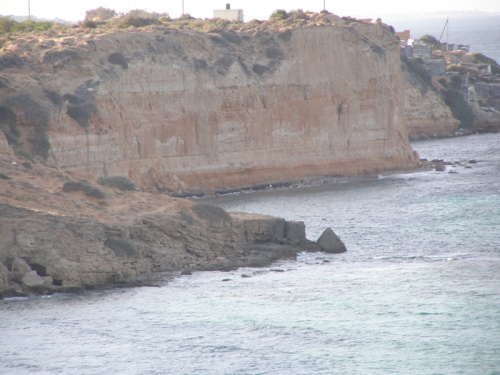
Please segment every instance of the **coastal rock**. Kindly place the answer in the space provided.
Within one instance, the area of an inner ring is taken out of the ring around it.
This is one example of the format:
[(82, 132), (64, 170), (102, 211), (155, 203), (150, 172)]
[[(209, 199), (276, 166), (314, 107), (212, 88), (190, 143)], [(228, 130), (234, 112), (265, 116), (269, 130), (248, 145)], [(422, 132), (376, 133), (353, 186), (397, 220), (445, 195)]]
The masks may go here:
[[(265, 32), (253, 30), (236, 31), (238, 43), (207, 32), (162, 27), (73, 33), (71, 40), (62, 32), (49, 36), (55, 47), (39, 48), (40, 43), (25, 45), (13, 37), (4, 48), (10, 51), (30, 51), (30, 64), (9, 68), (9, 80), (16, 83), (8, 90), (0, 91), (0, 102), (8, 104), (23, 129), (19, 147), (47, 165), (84, 176), (127, 176), (143, 191), (183, 195), (188, 189), (200, 191), (258, 185), (269, 186), (269, 182), (322, 175), (359, 175), (389, 170), (414, 168), (418, 162), (407, 139), (404, 117), (405, 110), (398, 42), (389, 28), (379, 23), (349, 22), (327, 14), (317, 16), (334, 18), (330, 25), (295, 27), (284, 33), (270, 24)], [(126, 70), (109, 61), (110, 51), (118, 51), (127, 63)], [(54, 69), (53, 55), (66, 56), (64, 65)], [(18, 106), (16, 102), (29, 103), (42, 112), (43, 116), (25, 106)], [(37, 138), (25, 136), (44, 128), (44, 134)]]
[(344, 243), (340, 239), (334, 232), (331, 228), (326, 228), (320, 237), (317, 241), (318, 245), (320, 246), (321, 250), (327, 253), (341, 253), (347, 250)]
[[(0, 235), (4, 238), (11, 238), (16, 233), (16, 243), (0, 241), (0, 263), (11, 256), (23, 254), (23, 258), (17, 256), (14, 263), (16, 272), (20, 276), (24, 287), (36, 292), (37, 288), (52, 291), (80, 292), (88, 288), (118, 285), (137, 285), (138, 281), (152, 276), (159, 272), (171, 272), (209, 270), (231, 270), (246, 266), (254, 267), (267, 266), (279, 259), (294, 259), (301, 251), (321, 251), (320, 245), (306, 239), (304, 225), (300, 222), (288, 222), (283, 219), (264, 215), (238, 214), (228, 213), (217, 207), (211, 208), (183, 200), (176, 200), (178, 207), (172, 210), (129, 216), (113, 223), (101, 222), (97, 218), (63, 216), (0, 204)], [(44, 273), (43, 277), (29, 267), (28, 262)], [(339, 249), (325, 241), (330, 252)]]
[(17, 257), (13, 260), (11, 267), (11, 278), (15, 281), (21, 283), (23, 278), (25, 274), (32, 271), (31, 267), (29, 265), (24, 259)]
[(445, 171), (446, 169), (445, 165), (443, 164), (445, 163), (440, 162), (435, 164), (435, 170), (441, 172)]
[(304, 222), (298, 221), (286, 221), (284, 231), (284, 235), (288, 242), (292, 244), (300, 244), (306, 242), (306, 237), (305, 226)]
[(450, 108), (444, 102), (444, 101), (438, 93), (413, 77), (408, 73), (404, 73), (403, 83), (405, 106), (405, 120), (407, 133), (410, 139), (420, 139), (450, 136), (454, 135), (461, 122), (454, 118)]
[(45, 281), (42, 277), (38, 275), (36, 271), (31, 271), (27, 273), (22, 277), (22, 282), (23, 286), (25, 286), (31, 289), (34, 289), (42, 287), (45, 283)]

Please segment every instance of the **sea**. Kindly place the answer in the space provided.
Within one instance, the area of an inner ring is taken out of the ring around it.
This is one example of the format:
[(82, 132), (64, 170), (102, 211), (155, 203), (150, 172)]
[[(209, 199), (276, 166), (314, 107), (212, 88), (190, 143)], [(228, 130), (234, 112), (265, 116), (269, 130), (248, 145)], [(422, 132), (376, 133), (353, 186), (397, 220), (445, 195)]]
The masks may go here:
[(338, 178), (323, 184), (224, 196), (205, 200), (229, 211), (268, 214), (305, 222), (309, 239), (316, 240), (325, 228), (331, 227), (344, 242), (348, 251), (342, 254), (300, 253), (295, 260), (281, 261), (264, 268), (244, 268), (229, 272), (200, 272), (173, 278), (166, 276), (158, 286), (86, 292), (80, 295), (64, 294), (26, 298), (11, 298), (0, 301), (0, 375), (47, 374), (326, 374), (500, 375), (500, 134), (483, 134), (456, 138), (427, 140), (411, 143), (422, 159), (441, 159), (451, 163), (443, 173), (427, 169), (354, 178)]
[(344, 254), (300, 253), (296, 260), (281, 261), (264, 268), (244, 268), (229, 272), (201, 272), (166, 280), (157, 287), (143, 287), (86, 293), (82, 295), (57, 294), (51, 296), (0, 300), (0, 374), (403, 374), (500, 374), (500, 133), (416, 142), (413, 146), (423, 159), (442, 159), (451, 163), (445, 172), (422, 170), (353, 178), (342, 178), (320, 185), (225, 196), (206, 200), (230, 211), (268, 214), (306, 222), (308, 239), (316, 240), (326, 227), (332, 227), (349, 249)]

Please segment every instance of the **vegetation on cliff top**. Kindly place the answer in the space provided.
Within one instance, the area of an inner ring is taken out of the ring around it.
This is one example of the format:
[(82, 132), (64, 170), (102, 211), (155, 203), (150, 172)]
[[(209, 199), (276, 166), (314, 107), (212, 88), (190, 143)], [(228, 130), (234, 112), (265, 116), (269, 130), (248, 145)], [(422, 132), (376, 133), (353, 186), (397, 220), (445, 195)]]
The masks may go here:
[[(101, 7), (87, 11), (85, 19), (76, 25), (57, 25), (51, 22), (39, 22), (33, 21), (17, 22), (6, 17), (0, 18), (0, 35), (9, 34), (26, 33), (36, 31), (46, 31), (52, 29), (60, 31), (75, 29), (92, 29), (103, 32), (114, 29), (151, 27), (152, 26), (161, 26), (179, 29), (209, 31), (219, 30), (228, 31), (247, 31), (273, 28), (274, 29), (325, 25), (348, 24), (361, 21), (351, 18), (341, 18), (326, 11), (318, 13), (304, 11), (300, 9), (288, 11), (277, 9), (270, 16), (268, 21), (253, 20), (248, 22), (233, 22), (217, 18), (208, 19), (196, 19), (187, 14), (175, 19), (171, 18), (168, 13), (159, 13), (136, 9), (124, 14), (119, 14), (111, 9)], [(0, 48), (2, 41), (0, 39)]]
[(23, 32), (40, 31), (46, 31), (50, 29), (54, 26), (53, 22), (47, 21), (37, 21), (29, 20), (21, 22), (18, 22), (7, 17), (0, 17), (0, 34), (15, 33)]

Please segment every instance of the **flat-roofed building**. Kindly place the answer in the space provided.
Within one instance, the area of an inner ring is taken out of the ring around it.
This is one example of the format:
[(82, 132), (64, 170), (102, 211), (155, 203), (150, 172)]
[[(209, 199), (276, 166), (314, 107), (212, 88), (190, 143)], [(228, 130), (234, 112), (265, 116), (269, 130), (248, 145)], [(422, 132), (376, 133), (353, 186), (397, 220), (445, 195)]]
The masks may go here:
[(231, 9), (229, 3), (226, 4), (226, 9), (222, 10), (213, 10), (214, 18), (218, 18), (226, 20), (240, 22), (244, 22), (243, 9)]

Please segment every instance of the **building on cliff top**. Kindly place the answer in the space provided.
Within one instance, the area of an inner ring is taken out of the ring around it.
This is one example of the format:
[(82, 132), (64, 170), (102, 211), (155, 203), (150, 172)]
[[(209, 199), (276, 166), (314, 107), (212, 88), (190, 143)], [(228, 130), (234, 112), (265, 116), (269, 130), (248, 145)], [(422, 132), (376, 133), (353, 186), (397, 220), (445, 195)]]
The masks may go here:
[(213, 13), (214, 18), (218, 18), (231, 21), (240, 22), (244, 22), (243, 9), (231, 9), (229, 3), (226, 4), (226, 9), (222, 10), (214, 10)]

